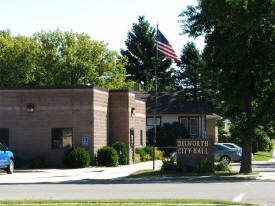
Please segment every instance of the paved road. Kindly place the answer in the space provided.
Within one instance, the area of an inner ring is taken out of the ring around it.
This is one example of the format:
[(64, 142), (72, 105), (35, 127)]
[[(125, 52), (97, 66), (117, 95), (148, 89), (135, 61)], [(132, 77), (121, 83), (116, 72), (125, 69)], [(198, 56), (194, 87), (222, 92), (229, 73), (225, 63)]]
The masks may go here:
[(39, 199), (47, 199), (52, 200), (61, 199), (114, 199), (161, 198), (192, 198), (215, 199), (256, 203), (266, 206), (275, 206), (275, 181), (258, 180), (254, 181), (242, 181), (226, 182), (212, 181), (202, 182), (174, 181), (157, 182), (153, 181), (141, 182), (135, 182), (131, 181), (127, 182), (123, 181), (111, 182), (107, 180), (100, 182), (92, 182), (83, 181), (45, 184), (35, 184), (31, 183), (19, 184), (0, 184), (0, 199), (12, 200)]
[[(193, 198), (216, 199), (232, 201), (237, 201), (260, 204), (262, 206), (275, 206), (275, 158), (268, 162), (263, 162), (253, 163), (253, 170), (261, 171), (258, 179), (253, 181), (236, 180), (232, 181), (204, 180), (193, 182), (181, 180), (153, 181), (124, 181), (120, 180), (114, 181), (107, 180), (101, 181), (86, 181), (81, 179), (89, 177), (107, 177), (111, 176), (116, 177), (123, 176), (138, 169), (141, 166), (151, 168), (151, 163), (140, 164), (136, 165), (117, 168), (93, 168), (73, 170), (59, 170), (41, 171), (37, 173), (21, 173), (9, 175), (0, 172), (0, 199), (3, 200), (48, 199), (52, 200), (59, 199), (101, 199), (146, 198)], [(238, 169), (238, 164), (234, 163), (232, 168)]]

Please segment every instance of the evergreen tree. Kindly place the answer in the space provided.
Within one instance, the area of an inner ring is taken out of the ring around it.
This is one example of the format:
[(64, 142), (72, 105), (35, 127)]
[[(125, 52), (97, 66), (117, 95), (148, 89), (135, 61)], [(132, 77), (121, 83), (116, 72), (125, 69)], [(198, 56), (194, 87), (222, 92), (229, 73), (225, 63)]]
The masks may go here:
[(203, 67), (203, 61), (200, 54), (198, 50), (193, 42), (188, 42), (186, 46), (182, 49), (182, 53), (180, 58), (182, 62), (177, 62), (177, 66), (180, 67), (180, 70), (175, 70), (176, 84), (179, 87), (183, 87), (188, 98), (194, 101), (196, 101), (202, 98), (201, 83), (200, 84), (201, 71)]
[[(155, 41), (156, 31), (149, 23), (144, 16), (138, 16), (138, 23), (133, 23), (132, 30), (128, 32), (127, 38), (125, 42), (127, 49), (125, 50), (121, 50), (121, 53), (123, 56), (128, 58), (128, 63), (126, 67), (127, 74), (127, 78), (134, 81), (142, 84), (144, 90), (148, 91), (153, 90), (155, 85), (154, 78), (156, 62), (156, 48)], [(158, 74), (157, 72), (158, 80), (158, 90), (164, 90), (167, 88), (172, 86), (171, 76), (171, 72), (169, 69), (173, 61), (159, 54), (158, 61)]]

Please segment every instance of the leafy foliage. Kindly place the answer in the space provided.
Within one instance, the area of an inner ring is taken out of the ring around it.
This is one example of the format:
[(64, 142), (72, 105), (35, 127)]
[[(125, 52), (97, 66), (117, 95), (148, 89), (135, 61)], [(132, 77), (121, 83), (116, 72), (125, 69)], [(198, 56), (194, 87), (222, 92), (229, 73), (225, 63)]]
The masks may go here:
[(213, 173), (214, 171), (214, 167), (213, 162), (212, 164), (209, 160), (205, 159), (206, 160), (202, 160), (198, 161), (197, 166), (196, 164), (195, 172), (200, 173)]
[(272, 151), (273, 147), (273, 144), (271, 140), (268, 136), (266, 132), (262, 129), (261, 128), (257, 128), (255, 132), (256, 134), (256, 138), (258, 143), (258, 147), (259, 151), (263, 151), (268, 152)]
[[(157, 126), (157, 132), (156, 145), (157, 147), (166, 146), (176, 146), (176, 139), (187, 138), (191, 137), (190, 136), (183, 125), (177, 122), (176, 122), (169, 124), (170, 123), (166, 123), (161, 126)], [(149, 145), (153, 145), (154, 133), (154, 129), (152, 129), (147, 131), (147, 134)], [(173, 131), (172, 133), (170, 132)]]
[(144, 151), (146, 155), (146, 160), (152, 160), (153, 154), (153, 147), (149, 146), (147, 146), (143, 148)]
[[(127, 49), (125, 50), (121, 50), (121, 54), (128, 59), (128, 63), (126, 66), (127, 74), (127, 78), (136, 82), (142, 83), (143, 89), (147, 91), (150, 91), (154, 89), (154, 71), (156, 64), (156, 48), (155, 41), (156, 31), (145, 18), (144, 16), (138, 16), (138, 23), (134, 23), (131, 31), (128, 32), (126, 41), (125, 42)], [(163, 90), (171, 87), (171, 71), (169, 71), (172, 61), (159, 54), (158, 61), (158, 89)]]
[(107, 49), (106, 45), (101, 42), (91, 40), (89, 36), (85, 34), (74, 33), (73, 31), (63, 32), (58, 30), (47, 32), (38, 32), (32, 37), (19, 36), (17, 37), (12, 37), (9, 32), (4, 32), (0, 33), (0, 86), (65, 86), (86, 85), (90, 84), (109, 89), (132, 89), (134, 82), (131, 81), (125, 82), (126, 71), (125, 67), (126, 63), (126, 59), (121, 57), (118, 53)]
[(231, 166), (227, 163), (223, 161), (221, 161), (216, 165), (214, 166), (216, 167), (214, 167), (216, 171), (226, 171), (231, 172), (232, 171)]
[(246, 1), (238, 0), (201, 0), (198, 6), (190, 7), (181, 14), (181, 18), (183, 33), (187, 33), (194, 37), (204, 34), (205, 36), (206, 46), (204, 50), (203, 57), (206, 63), (203, 75), (203, 83), (208, 95), (212, 97), (212, 101), (225, 117), (228, 117), (233, 123), (237, 122), (236, 127), (239, 131), (243, 144), (243, 152), (240, 171), (243, 173), (248, 173), (252, 171), (250, 154), (252, 149), (252, 140), (255, 136), (254, 130), (259, 124), (264, 125), (269, 124), (271, 120), (275, 118), (275, 104), (269, 104), (275, 101), (275, 72), (274, 68), (275, 50), (274, 12), (275, 8), (275, 2), (272, 0), (261, 1), (261, 0)]
[(117, 152), (113, 147), (107, 146), (103, 146), (105, 147), (100, 148), (97, 153), (97, 161), (99, 166), (103, 166), (114, 167), (118, 166), (119, 162), (118, 163), (119, 157)]
[(112, 145), (113, 148), (117, 151), (119, 158), (119, 165), (127, 165), (128, 163), (128, 152), (126, 146), (127, 145), (123, 142), (118, 141), (113, 144)]
[(64, 166), (68, 168), (82, 168), (90, 166), (90, 153), (84, 148), (80, 147), (76, 147), (74, 148), (66, 154), (64, 161)]
[(175, 158), (171, 158), (169, 159), (165, 159), (161, 162), (163, 162), (161, 169), (162, 172), (171, 171), (177, 171), (178, 169), (177, 167)]
[(145, 162), (146, 160), (146, 155), (145, 151), (141, 148), (136, 148), (135, 151), (135, 153), (139, 155), (140, 157), (140, 161)]

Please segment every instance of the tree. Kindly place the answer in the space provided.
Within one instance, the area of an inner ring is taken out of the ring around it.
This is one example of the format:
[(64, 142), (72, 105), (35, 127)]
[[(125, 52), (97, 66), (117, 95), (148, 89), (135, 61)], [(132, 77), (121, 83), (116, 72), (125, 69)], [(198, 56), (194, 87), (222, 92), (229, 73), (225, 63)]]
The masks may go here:
[(74, 33), (73, 31), (63, 32), (58, 30), (50, 32), (38, 32), (32, 37), (26, 37), (22, 36), (16, 37), (12, 37), (9, 35), (0, 35), (0, 54), (0, 66), (1, 70), (0, 83), (1, 86), (61, 86), (94, 85), (110, 89), (124, 89), (133, 88), (134, 82), (130, 81), (126, 82), (126, 68), (125, 70), (126, 59), (121, 57), (118, 53), (107, 49), (105, 44), (101, 42), (91, 40), (89, 36), (85, 34)]
[(16, 37), (12, 37), (9, 32), (1, 32), (0, 35), (0, 86), (20, 86), (29, 84), (32, 80), (32, 74), (36, 67), (36, 60), (35, 56), (37, 55), (38, 50), (38, 46), (35, 41), (28, 37), (20, 36)]
[[(127, 74), (127, 78), (136, 82), (142, 83), (143, 88), (148, 91), (153, 90), (155, 85), (154, 80), (154, 71), (156, 64), (156, 47), (155, 42), (156, 30), (152, 27), (150, 25), (148, 21), (146, 21), (144, 16), (138, 16), (138, 23), (134, 23), (131, 31), (129, 31), (125, 43), (127, 47), (127, 50), (121, 50), (121, 54), (128, 59), (128, 63), (126, 66)], [(159, 54), (158, 61), (158, 89), (163, 90), (167, 87), (169, 87), (172, 85), (171, 78), (171, 72), (169, 69), (172, 63), (171, 60)]]
[(203, 67), (204, 63), (198, 50), (193, 42), (188, 42), (186, 46), (182, 49), (182, 53), (180, 58), (182, 62), (177, 62), (177, 66), (180, 67), (180, 70), (175, 70), (176, 84), (179, 87), (184, 88), (186, 95), (194, 101), (196, 101), (202, 97), (202, 92), (200, 86), (200, 81), (201, 71)]
[(275, 2), (272, 0), (260, 1), (262, 0), (201, 0), (198, 6), (189, 7), (180, 15), (183, 29), (183, 32), (195, 37), (201, 35), (205, 35), (206, 47), (203, 55), (206, 62), (205, 70), (203, 75), (216, 102), (223, 106), (219, 108), (224, 109), (224, 114), (230, 118), (233, 123), (238, 122), (235, 126), (238, 130), (243, 146), (243, 151), (240, 172), (247, 173), (252, 171), (251, 162), (251, 158), (252, 142), (255, 137), (255, 129), (259, 125), (268, 123), (270, 120), (275, 118), (275, 71), (274, 66), (275, 62), (275, 45), (274, 18)]

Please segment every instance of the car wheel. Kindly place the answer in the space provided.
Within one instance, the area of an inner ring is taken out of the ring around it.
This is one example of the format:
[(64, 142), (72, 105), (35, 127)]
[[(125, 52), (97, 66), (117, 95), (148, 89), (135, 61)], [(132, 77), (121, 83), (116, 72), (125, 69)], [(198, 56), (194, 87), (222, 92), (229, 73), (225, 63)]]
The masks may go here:
[(228, 164), (230, 163), (231, 159), (227, 156), (222, 156), (220, 159), (220, 161), (222, 161)]
[(12, 174), (14, 171), (14, 164), (13, 160), (10, 160), (9, 166), (8, 166), (6, 171), (7, 171), (8, 174)]

